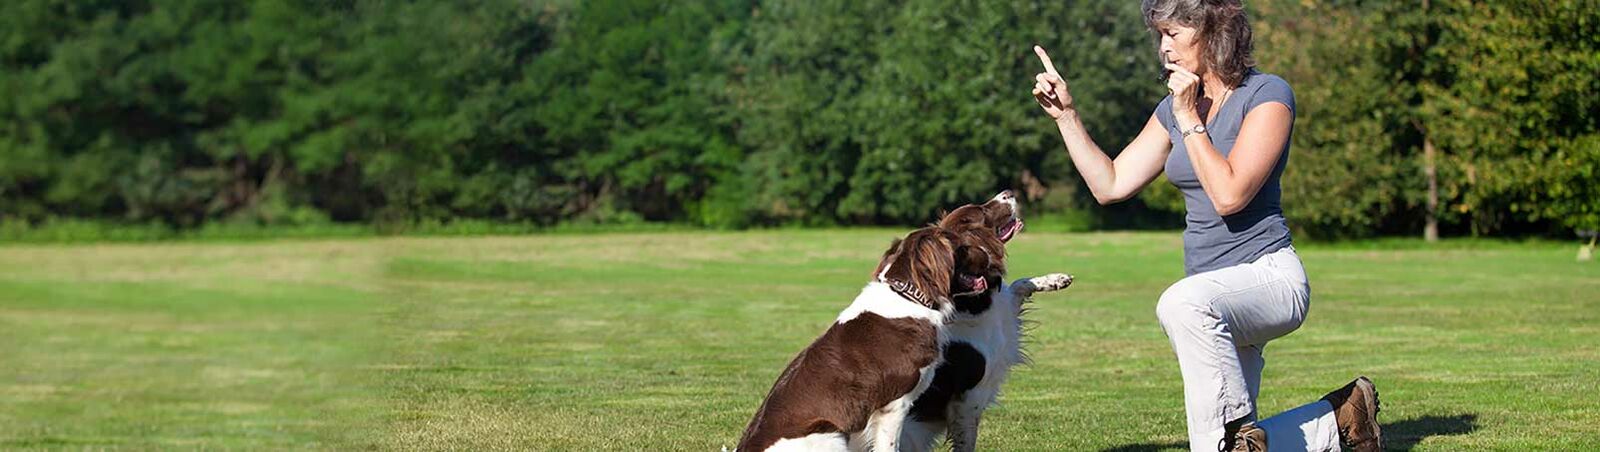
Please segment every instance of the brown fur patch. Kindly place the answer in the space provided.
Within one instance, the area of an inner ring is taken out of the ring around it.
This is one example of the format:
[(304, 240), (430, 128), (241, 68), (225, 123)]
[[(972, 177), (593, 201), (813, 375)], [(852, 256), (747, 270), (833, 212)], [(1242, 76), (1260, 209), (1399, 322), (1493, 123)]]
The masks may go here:
[(868, 419), (875, 410), (905, 395), (915, 388), (921, 377), (921, 369), (930, 365), (939, 353), (936, 328), (925, 320), (906, 318), (888, 319), (869, 312), (843, 323), (836, 323), (792, 361), (781, 375), (743, 434), (737, 451), (762, 451), (781, 439), (803, 437), (811, 434), (836, 432), (847, 434), (864, 430)]
[[(803, 351), (783, 371), (745, 431), (737, 448), (744, 451), (762, 451), (780, 440), (822, 433), (851, 434), (862, 431), (874, 411), (911, 392), (920, 380), (922, 369), (932, 364), (940, 352), (936, 326), (923, 318), (886, 318), (867, 311), (850, 320), (832, 325), (825, 333)], [(931, 225), (892, 242), (873, 274), (902, 294), (936, 310), (948, 305), (957, 256), (957, 234)]]

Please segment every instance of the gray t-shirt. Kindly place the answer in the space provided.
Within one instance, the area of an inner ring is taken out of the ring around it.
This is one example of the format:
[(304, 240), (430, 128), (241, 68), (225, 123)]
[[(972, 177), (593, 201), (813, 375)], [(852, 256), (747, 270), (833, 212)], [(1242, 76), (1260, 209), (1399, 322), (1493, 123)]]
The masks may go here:
[[(1165, 165), (1166, 176), (1184, 195), (1186, 207), (1186, 229), (1183, 236), (1186, 274), (1190, 275), (1250, 262), (1291, 244), (1291, 237), (1280, 204), (1281, 189), (1280, 177), (1288, 161), (1289, 144), (1285, 143), (1281, 156), (1265, 183), (1242, 210), (1226, 217), (1220, 216), (1199, 182), (1172, 110), (1172, 99), (1170, 95), (1158, 105), (1155, 113), (1159, 121), (1167, 128), (1173, 147)], [(1293, 92), (1285, 81), (1278, 76), (1252, 71), (1240, 85), (1224, 102), (1207, 128), (1207, 134), (1216, 149), (1224, 156), (1229, 155), (1247, 112), (1264, 103), (1277, 102), (1288, 107), (1292, 115), (1295, 109)]]

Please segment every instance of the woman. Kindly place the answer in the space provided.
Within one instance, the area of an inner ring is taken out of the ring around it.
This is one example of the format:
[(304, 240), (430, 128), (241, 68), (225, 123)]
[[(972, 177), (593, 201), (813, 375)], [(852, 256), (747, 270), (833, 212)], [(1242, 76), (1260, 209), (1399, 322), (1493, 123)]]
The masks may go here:
[(1033, 96), (1057, 124), (1073, 163), (1099, 203), (1108, 204), (1131, 198), (1162, 172), (1184, 194), (1187, 212), (1184, 239), (1186, 277), (1171, 285), (1160, 298), (1156, 314), (1177, 356), (1183, 379), (1191, 450), (1277, 450), (1340, 450), (1340, 443), (1358, 450), (1381, 450), (1376, 389), (1364, 376), (1317, 401), (1258, 422), (1255, 410), (1266, 343), (1299, 328), (1309, 308), (1309, 286), (1280, 207), (1280, 177), (1287, 163), (1295, 108), (1293, 93), (1282, 78), (1253, 70), (1251, 31), (1239, 0), (1143, 0), (1144, 20), (1158, 41), (1170, 95), (1160, 102), (1140, 133), (1115, 159), (1110, 159), (1086, 133), (1067, 86), (1042, 48), (1034, 47), (1047, 71), (1037, 75)]

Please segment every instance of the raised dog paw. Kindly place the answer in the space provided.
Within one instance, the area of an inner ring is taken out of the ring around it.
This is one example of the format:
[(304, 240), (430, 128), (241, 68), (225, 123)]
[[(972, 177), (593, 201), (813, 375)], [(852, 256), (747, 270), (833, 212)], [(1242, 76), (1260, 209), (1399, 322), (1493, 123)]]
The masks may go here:
[(1028, 281), (1035, 287), (1034, 292), (1044, 292), (1055, 291), (1067, 288), (1073, 281), (1073, 276), (1061, 273), (1053, 273), (1046, 275), (1032, 278)]

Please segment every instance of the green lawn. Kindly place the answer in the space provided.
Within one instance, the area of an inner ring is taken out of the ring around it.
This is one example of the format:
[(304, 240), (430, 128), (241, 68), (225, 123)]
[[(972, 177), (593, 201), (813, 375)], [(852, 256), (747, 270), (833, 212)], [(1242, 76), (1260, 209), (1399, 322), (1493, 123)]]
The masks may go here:
[[(732, 445), (782, 366), (850, 303), (897, 229), (820, 231), (690, 232), (467, 238), (380, 238), (268, 242), (0, 246), (0, 448), (255, 449), (355, 449), (713, 450)], [(1271, 414), (1314, 399), (1359, 374), (1370, 375), (1382, 390), (1390, 448), (1424, 450), (1593, 450), (1600, 447), (1600, 263), (1575, 263), (1573, 246), (1464, 241), (1432, 247), (1380, 242), (1380, 246), (1301, 246), (1313, 287), (1313, 311), (1305, 327), (1270, 346), (1260, 409)], [(1180, 375), (1152, 311), (1157, 295), (1182, 273), (1177, 233), (1026, 234), (1011, 243), (1012, 277), (1062, 271), (1078, 277), (1071, 290), (1037, 297), (1029, 350), (1036, 363), (1014, 372), (999, 406), (986, 413), (980, 444), (986, 450), (1164, 450), (1183, 446)]]

